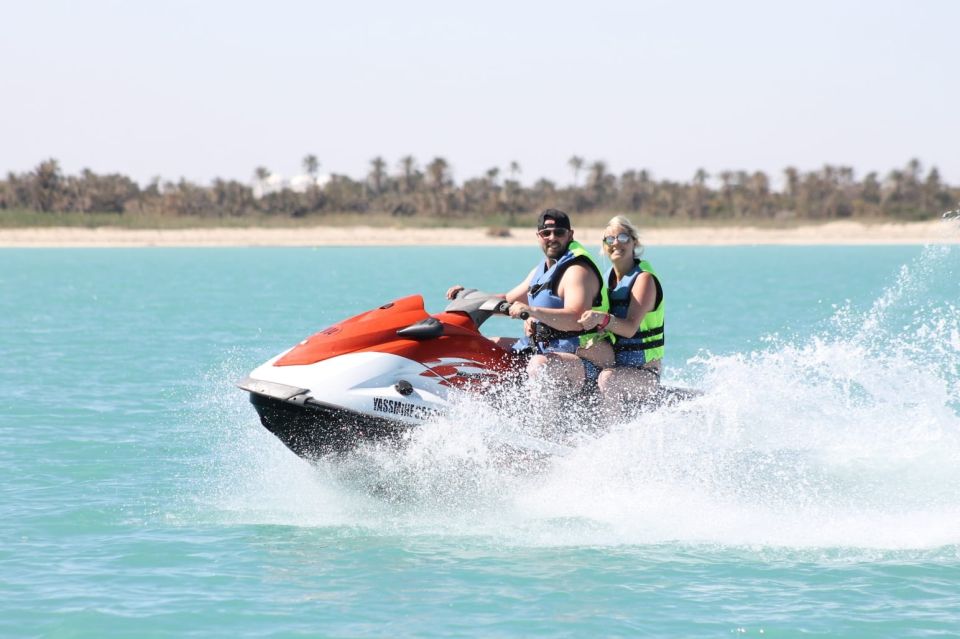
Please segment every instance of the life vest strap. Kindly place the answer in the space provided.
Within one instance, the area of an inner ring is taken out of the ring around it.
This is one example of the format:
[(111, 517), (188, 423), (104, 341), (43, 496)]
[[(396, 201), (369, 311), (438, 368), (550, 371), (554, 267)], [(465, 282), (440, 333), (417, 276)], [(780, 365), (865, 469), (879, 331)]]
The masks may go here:
[(639, 343), (624, 343), (618, 340), (618, 341), (614, 346), (615, 351), (637, 351), (648, 350), (664, 346), (665, 340), (662, 338), (657, 340)]
[(549, 281), (545, 281), (536, 285), (532, 285), (528, 287), (528, 297), (532, 298), (539, 294), (543, 290), (550, 286), (551, 282)]
[(543, 342), (559, 339), (564, 339), (583, 336), (596, 331), (587, 331), (583, 330), (577, 331), (562, 331), (549, 326), (542, 322), (534, 322), (534, 341)]

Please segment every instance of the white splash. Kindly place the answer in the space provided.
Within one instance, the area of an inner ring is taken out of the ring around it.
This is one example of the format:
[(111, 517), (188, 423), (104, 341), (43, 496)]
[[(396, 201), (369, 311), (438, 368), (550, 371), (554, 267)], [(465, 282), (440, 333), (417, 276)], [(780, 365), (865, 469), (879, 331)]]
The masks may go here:
[[(376, 532), (492, 538), (496, 543), (525, 545), (616, 545), (673, 543), (800, 548), (928, 549), (960, 544), (960, 308), (960, 276), (954, 248), (941, 246), (927, 248), (866, 311), (843, 307), (823, 333), (791, 341), (771, 338), (763, 351), (726, 355), (701, 354), (683, 370), (704, 392), (702, 397), (598, 431), (585, 419), (584, 431), (559, 444), (549, 444), (529, 414), (534, 403), (520, 390), (499, 410), (477, 399), (463, 398), (446, 418), (412, 431), (403, 446), (366, 446), (345, 457), (309, 464), (298, 459), (257, 425), (255, 415), (238, 395), (227, 407), (217, 404), (223, 428), (214, 438), (217, 469), (207, 474), (212, 484), (203, 499), (229, 520), (311, 526), (360, 526)], [(510, 445), (542, 442), (545, 455), (517, 455)]]

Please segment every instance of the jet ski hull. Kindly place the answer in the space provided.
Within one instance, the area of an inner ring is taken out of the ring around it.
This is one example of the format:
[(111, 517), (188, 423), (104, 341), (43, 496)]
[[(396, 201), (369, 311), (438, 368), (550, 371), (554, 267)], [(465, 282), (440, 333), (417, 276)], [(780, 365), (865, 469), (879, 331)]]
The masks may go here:
[(310, 459), (316, 459), (329, 454), (343, 453), (354, 448), (362, 441), (382, 441), (398, 439), (410, 424), (357, 412), (346, 408), (334, 406), (311, 400), (301, 404), (251, 392), (249, 399), (259, 415), (262, 425), (298, 456)]

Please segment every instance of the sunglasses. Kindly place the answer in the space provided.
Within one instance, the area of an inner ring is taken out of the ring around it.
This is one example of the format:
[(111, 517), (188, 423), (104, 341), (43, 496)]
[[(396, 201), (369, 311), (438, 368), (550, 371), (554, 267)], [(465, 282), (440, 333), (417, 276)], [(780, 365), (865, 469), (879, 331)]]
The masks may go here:
[(545, 228), (537, 231), (538, 236), (544, 239), (548, 238), (552, 236), (558, 238), (564, 238), (569, 233), (569, 229), (563, 228)]
[(621, 232), (615, 236), (611, 235), (606, 236), (602, 239), (606, 245), (611, 246), (616, 242), (623, 244), (633, 239), (628, 233)]

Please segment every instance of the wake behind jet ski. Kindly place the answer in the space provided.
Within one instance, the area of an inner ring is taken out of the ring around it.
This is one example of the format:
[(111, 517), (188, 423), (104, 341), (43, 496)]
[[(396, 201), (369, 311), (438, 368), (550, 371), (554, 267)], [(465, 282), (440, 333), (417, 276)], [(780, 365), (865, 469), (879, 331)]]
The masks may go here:
[[(454, 394), (467, 393), (488, 398), (517, 385), (524, 377), (526, 358), (493, 342), (479, 332), (479, 328), (493, 313), (506, 313), (508, 305), (501, 297), (470, 290), (463, 292), (440, 313), (432, 315), (426, 311), (420, 294), (401, 298), (328, 327), (260, 365), (237, 385), (248, 393), (263, 425), (299, 456), (311, 459), (327, 454), (348, 451), (363, 441), (396, 440), (406, 431), (446, 413)], [(664, 388), (657, 400), (663, 404), (685, 399), (691, 391)]]

